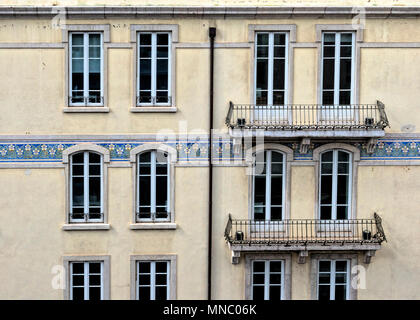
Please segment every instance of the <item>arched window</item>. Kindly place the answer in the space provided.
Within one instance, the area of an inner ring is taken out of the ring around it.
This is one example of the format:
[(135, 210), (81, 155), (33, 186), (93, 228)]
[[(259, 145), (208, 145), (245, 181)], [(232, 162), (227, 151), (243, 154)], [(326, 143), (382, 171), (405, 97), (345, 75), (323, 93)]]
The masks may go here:
[(320, 172), (319, 205), (320, 219), (324, 220), (335, 219), (348, 219), (351, 215), (351, 202), (352, 170), (352, 153), (350, 152), (338, 149), (324, 151), (320, 156)]
[(91, 151), (82, 151), (70, 155), (70, 222), (104, 222), (103, 197), (103, 159), (102, 155)]
[(137, 183), (136, 218), (139, 221), (166, 221), (170, 220), (170, 210), (171, 206), (170, 201), (170, 163), (168, 153), (158, 150), (156, 150), (143, 152), (137, 155), (137, 168), (136, 173)]
[(272, 150), (267, 150), (254, 154), (255, 159), (253, 169), (253, 220), (281, 220), (285, 218), (285, 184), (286, 158), (283, 153)]

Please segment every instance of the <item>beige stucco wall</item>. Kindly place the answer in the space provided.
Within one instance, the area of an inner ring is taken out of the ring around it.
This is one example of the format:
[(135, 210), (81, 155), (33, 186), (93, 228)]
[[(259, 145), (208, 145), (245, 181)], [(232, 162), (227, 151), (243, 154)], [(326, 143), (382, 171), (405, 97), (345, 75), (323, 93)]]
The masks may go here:
[[(61, 43), (61, 29), (53, 29), (49, 20), (2, 20), (0, 30), (0, 120), (9, 124), (0, 126), (0, 134), (75, 134), (154, 133), (163, 128), (176, 132), (180, 130), (180, 121), (189, 130), (196, 129), (207, 130), (208, 124), (209, 48), (176, 48), (176, 106), (179, 110), (174, 114), (139, 114), (130, 112), (134, 95), (133, 82), (135, 75), (133, 60), (134, 50), (126, 48), (109, 48), (107, 68), (109, 113), (101, 114), (64, 113), (65, 100), (65, 48), (21, 49), (1, 48), (3, 43)], [(392, 125), (386, 132), (400, 132), (402, 126), (409, 124), (415, 126), (415, 133), (420, 129), (420, 117), (407, 111), (419, 100), (418, 82), (420, 84), (418, 64), (412, 62), (420, 60), (420, 48), (371, 48), (361, 47), (360, 103), (375, 103), (377, 99), (385, 103), (387, 114)], [(111, 43), (129, 43), (130, 24), (179, 24), (179, 44), (208, 44), (208, 29), (209, 25), (217, 27), (216, 43), (227, 44), (248, 43), (248, 24), (297, 24), (297, 43), (312, 43), (316, 45), (315, 24), (351, 24), (351, 19), (303, 19), (255, 20), (233, 19), (223, 20), (219, 19), (137, 20), (133, 19), (69, 20), (73, 24), (110, 24)], [(235, 103), (250, 103), (254, 78), (252, 67), (253, 53), (251, 47), (238, 48), (217, 48), (215, 56), (215, 126), (225, 131), (224, 119), (227, 113), (229, 100)], [(318, 48), (293, 48), (293, 103), (308, 104), (317, 103), (318, 77)], [(390, 19), (386, 21), (378, 19), (367, 19), (364, 34), (364, 44), (391, 42), (420, 42), (420, 33), (416, 19)], [(378, 58), (381, 65), (378, 69)]]

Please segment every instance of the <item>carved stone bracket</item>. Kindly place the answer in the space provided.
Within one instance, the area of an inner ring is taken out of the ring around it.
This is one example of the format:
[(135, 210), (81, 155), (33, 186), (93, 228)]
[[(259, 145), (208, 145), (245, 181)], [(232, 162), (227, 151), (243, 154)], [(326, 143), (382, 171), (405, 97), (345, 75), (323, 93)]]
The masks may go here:
[(371, 262), (371, 258), (375, 255), (376, 251), (374, 250), (369, 250), (365, 252), (364, 257), (364, 262), (365, 264), (369, 264)]
[(308, 251), (306, 250), (302, 251), (299, 251), (298, 262), (298, 264), (304, 264), (306, 263), (306, 259), (308, 256)]
[(368, 154), (372, 154), (374, 151), (376, 147), (377, 143), (378, 140), (374, 138), (370, 138), (367, 143), (366, 146), (367, 152)]
[(231, 258), (232, 264), (239, 264), (240, 258), (240, 251), (233, 251), (232, 249), (232, 256)]
[(300, 145), (300, 150), (298, 151), (302, 154), (306, 154), (308, 151), (310, 144), (310, 138), (303, 138)]

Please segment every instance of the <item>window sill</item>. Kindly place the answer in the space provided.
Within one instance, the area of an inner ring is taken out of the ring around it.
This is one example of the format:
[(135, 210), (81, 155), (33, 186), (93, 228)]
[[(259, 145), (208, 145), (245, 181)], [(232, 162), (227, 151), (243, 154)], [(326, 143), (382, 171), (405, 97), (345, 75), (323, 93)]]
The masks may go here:
[(174, 230), (178, 227), (176, 223), (169, 223), (161, 222), (163, 223), (157, 222), (155, 223), (151, 222), (146, 222), (144, 223), (138, 223), (130, 224), (129, 228), (132, 230)]
[(109, 230), (110, 228), (110, 224), (98, 223), (77, 223), (73, 224), (65, 224), (62, 226), (62, 230), (69, 231), (88, 230)]
[(67, 107), (63, 109), (64, 114), (65, 113), (109, 113), (109, 111), (110, 111), (108, 107)]
[(136, 106), (138, 107), (134, 107), (130, 108), (130, 112), (137, 113), (175, 113), (177, 112), (177, 108), (175, 107), (167, 106), (169, 107), (155, 106)]

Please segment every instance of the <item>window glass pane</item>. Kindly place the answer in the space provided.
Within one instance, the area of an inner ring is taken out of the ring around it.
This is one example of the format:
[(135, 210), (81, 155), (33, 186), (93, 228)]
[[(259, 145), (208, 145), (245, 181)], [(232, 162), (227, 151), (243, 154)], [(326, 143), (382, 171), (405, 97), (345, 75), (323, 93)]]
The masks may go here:
[(272, 151), (272, 163), (282, 163), (283, 161), (283, 154), (279, 152)]
[(168, 89), (168, 60), (166, 59), (158, 59), (157, 62), (157, 82), (156, 86), (158, 90), (163, 90)]
[(273, 80), (273, 89), (284, 89), (285, 71), (285, 61), (282, 59), (274, 59), (273, 65), (274, 63)]
[(139, 195), (140, 205), (143, 206), (150, 206), (151, 202), (151, 180), (150, 176), (140, 176)]
[(323, 53), (325, 58), (331, 58), (329, 57), (333, 58), (335, 55), (335, 46), (324, 46), (323, 51), (324, 49)]
[(270, 274), (270, 284), (281, 284), (281, 275), (280, 273), (278, 274)]
[(347, 261), (336, 261), (336, 272), (347, 272)]
[(151, 46), (140, 46), (140, 52), (139, 50), (140, 58), (151, 58), (152, 54), (152, 50)]
[[(83, 47), (74, 47), (73, 45), (72, 50), (72, 58), (83, 58), (84, 52), (84, 51)], [(76, 61), (78, 60), (74, 60), (72, 61)]]
[(269, 35), (268, 34), (264, 34), (261, 33), (257, 34), (257, 45), (268, 45), (269, 37)]
[(100, 58), (101, 56), (101, 47), (97, 46), (93, 47), (89, 47), (89, 58)]
[(352, 57), (352, 47), (350, 46), (342, 47), (344, 46), (340, 47), (340, 57), (343, 58), (343, 57), (350, 58)]
[(151, 164), (149, 163), (140, 163), (139, 170), (140, 168), (140, 174), (143, 175), (150, 175), (151, 173)]
[(89, 263), (89, 273), (101, 273), (101, 263), (91, 263), (93, 262)]
[(331, 210), (331, 205), (325, 206), (327, 205), (322, 205), (321, 208), (321, 213), (320, 218), (323, 220), (327, 220), (331, 219), (332, 215)]
[(254, 198), (254, 205), (258, 206), (263, 205), (265, 204), (266, 180), (265, 176), (255, 176)]
[(99, 46), (101, 45), (100, 38), (101, 38), (100, 34), (89, 34), (89, 45), (92, 46)]
[(332, 176), (323, 176), (325, 175), (321, 176), (321, 196), (320, 203), (323, 204), (331, 204), (332, 202)]
[(324, 59), (323, 62), (323, 89), (334, 89), (334, 75), (335, 71), (334, 66), (334, 60), (332, 59)]
[(75, 206), (83, 206), (84, 204), (84, 181), (83, 177), (72, 178), (72, 196), (73, 194), (72, 205)]
[(166, 285), (167, 281), (167, 275), (165, 274), (158, 274), (156, 275), (156, 279), (155, 281), (156, 285)]
[(347, 175), (338, 175), (337, 178), (337, 203), (340, 204), (348, 204), (348, 182), (349, 176)]
[(263, 261), (254, 261), (253, 264), (253, 272), (264, 272), (265, 270), (265, 262)]
[(282, 218), (282, 207), (280, 206), (271, 206), (270, 219), (270, 220), (274, 221), (283, 219)]
[(269, 47), (267, 46), (257, 46), (257, 58), (268, 58), (269, 52)]
[[(284, 91), (280, 91), (277, 90), (273, 91), (273, 105), (282, 105), (286, 102), (285, 101)], [(277, 111), (275, 114), (274, 112), (274, 117), (279, 117), (279, 113)], [(284, 115), (282, 116), (283, 118), (285, 113), (281, 113)]]
[(285, 58), (285, 47), (274, 47), (274, 58)]
[(322, 163), (322, 174), (332, 174), (332, 163)]
[(72, 34), (72, 45), (83, 45), (84, 42), (84, 38), (83, 34)]
[(352, 45), (352, 33), (342, 33), (341, 36), (341, 45)]
[(168, 44), (168, 39), (169, 35), (167, 34), (162, 34), (158, 33), (156, 37), (157, 37), (157, 45), (162, 45), (167, 46)]
[(264, 286), (253, 286), (253, 300), (264, 300)]
[(167, 268), (168, 264), (165, 260), (164, 262), (156, 262), (156, 272), (159, 273), (165, 273), (167, 272)]
[(151, 281), (150, 278), (150, 274), (140, 274), (139, 277), (139, 284), (142, 285), (150, 285)]
[(82, 152), (78, 152), (80, 153), (73, 154), (72, 157), (72, 162), (75, 163), (79, 163), (83, 164), (84, 160), (84, 153)]
[(339, 104), (342, 105), (349, 105), (351, 102), (351, 95), (350, 91), (340, 91), (339, 96)]
[(98, 301), (96, 300), (101, 300), (101, 288), (99, 287), (90, 287), (89, 290), (89, 300)]
[[(98, 97), (100, 96), (101, 84), (101, 78), (100, 73), (90, 73), (89, 76), (89, 95), (98, 96)], [(96, 100), (95, 102), (100, 102), (100, 100)], [(91, 90), (94, 90), (98, 92), (94, 92)]]
[(140, 286), (139, 289), (139, 300), (150, 300), (150, 287), (144, 287)]
[[(92, 164), (94, 165), (89, 165), (89, 175), (98, 175), (98, 177), (101, 173), (101, 165), (99, 164)], [(82, 169), (82, 166), (78, 166), (81, 167)]]
[(167, 90), (165, 91), (157, 91), (156, 94), (156, 103), (168, 103), (169, 101), (168, 91)]
[(318, 299), (321, 300), (330, 300), (330, 285), (320, 285), (318, 288)]
[(139, 269), (139, 273), (150, 273), (150, 262), (140, 262), (138, 263)]
[(328, 273), (320, 273), (319, 276), (319, 283), (322, 284), (330, 284), (330, 274)]
[(268, 60), (257, 60), (257, 89), (267, 89), (268, 73)]
[(167, 191), (168, 193), (167, 186), (167, 176), (157, 176), (156, 179), (156, 205), (159, 206), (166, 206), (167, 202)]
[(140, 89), (143, 90), (150, 90), (151, 88), (151, 60), (149, 59), (140, 59)]
[(324, 44), (327, 45), (335, 45), (335, 34), (331, 33), (324, 33)]
[(331, 262), (329, 261), (319, 261), (319, 271), (322, 272), (330, 272), (331, 270)]
[(72, 59), (72, 72), (75, 73), (83, 73), (84, 67), (84, 63), (82, 59)]
[(72, 280), (72, 285), (75, 286), (84, 286), (84, 276), (83, 274), (81, 275), (73, 275)]
[(89, 72), (92, 73), (100, 73), (100, 69), (101, 61), (100, 59), (89, 59)]
[(265, 279), (264, 274), (254, 274), (253, 277), (253, 284), (264, 284)]
[(155, 300), (167, 300), (167, 287), (165, 286), (161, 287), (156, 287), (155, 290)]
[(332, 91), (324, 91), (322, 95), (322, 104), (327, 105), (333, 105), (334, 103), (334, 92)]
[(346, 273), (337, 273), (335, 279), (336, 284), (345, 284), (346, 282)]
[(282, 270), (282, 262), (280, 261), (270, 261), (270, 272), (281, 272)]
[(283, 190), (282, 192), (283, 186), (283, 181), (282, 176), (272, 176), (271, 181), (271, 205), (282, 205), (282, 198)]
[(352, 70), (352, 64), (350, 59), (341, 59), (340, 62), (340, 89), (349, 89), (351, 88)]
[(89, 285), (94, 286), (100, 286), (101, 284), (101, 275), (89, 275)]
[(335, 288), (335, 300), (346, 300), (346, 286), (344, 285), (336, 285)]
[(151, 45), (151, 34), (140, 34), (140, 45)]
[(283, 173), (283, 164), (281, 163), (272, 163), (271, 169), (271, 173), (273, 174), (280, 175)]
[(256, 90), (256, 104), (259, 105), (266, 105), (268, 100), (267, 91)]
[(338, 163), (338, 174), (348, 174), (349, 172), (349, 163)]
[(323, 162), (332, 162), (333, 160), (333, 152), (331, 151), (327, 152), (326, 152), (322, 154), (322, 158), (321, 158)]
[(169, 51), (168, 47), (159, 47), (161, 46), (157, 47), (157, 57), (160, 58), (167, 58), (168, 56), (168, 51)]
[(349, 160), (349, 154), (346, 152), (338, 151), (338, 161), (341, 162), (348, 162)]
[(84, 167), (83, 165), (73, 164), (72, 167), (72, 175), (75, 176), (83, 176), (84, 172)]
[(101, 179), (98, 177), (90, 177), (89, 180), (89, 205), (92, 206), (100, 206), (101, 202)]
[(281, 298), (281, 286), (270, 286), (269, 291), (269, 300), (280, 300)]
[(285, 34), (283, 34), (275, 33), (274, 36), (274, 45), (280, 45), (284, 46), (285, 44)]
[(84, 263), (80, 262), (82, 263), (72, 263), (72, 270), (73, 274), (83, 274), (84, 272)]
[(84, 288), (82, 287), (75, 287), (77, 288), (72, 288), (72, 300), (79, 301), (84, 300)]

